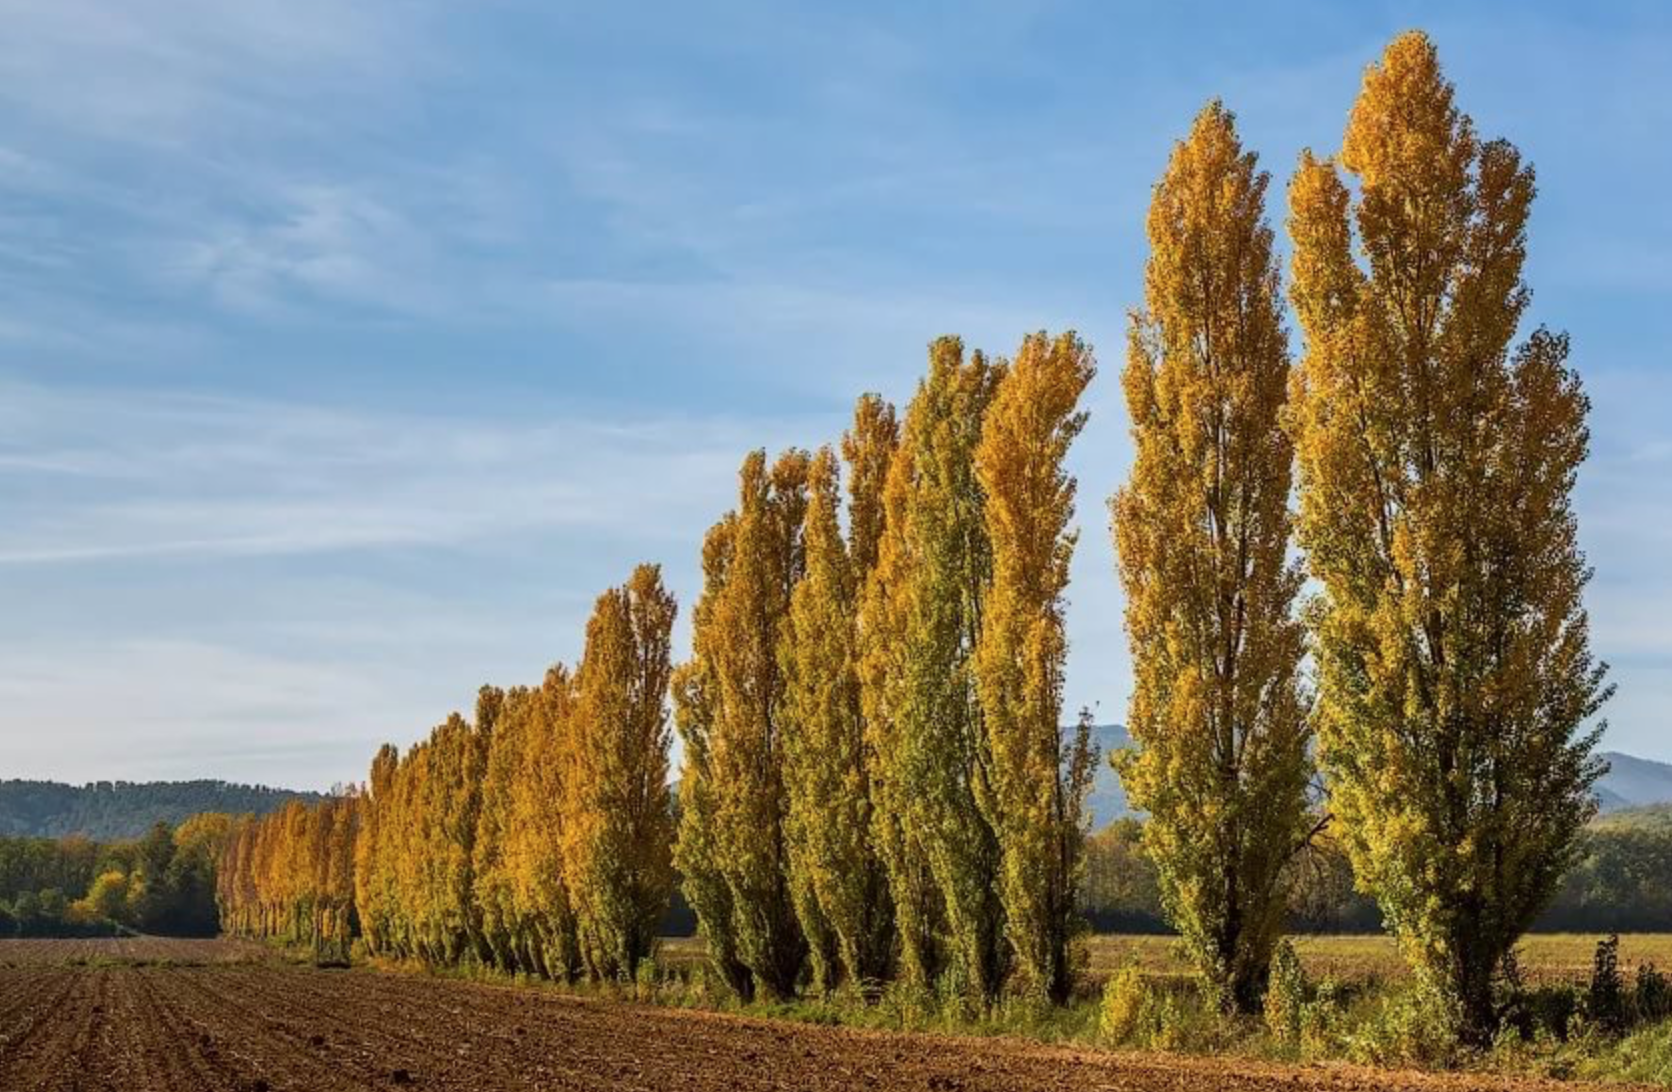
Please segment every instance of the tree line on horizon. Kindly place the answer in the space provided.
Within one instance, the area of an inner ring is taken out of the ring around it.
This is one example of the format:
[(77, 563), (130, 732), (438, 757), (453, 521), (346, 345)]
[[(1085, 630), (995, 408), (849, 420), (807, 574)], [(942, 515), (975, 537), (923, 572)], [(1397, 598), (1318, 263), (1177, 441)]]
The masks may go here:
[(123, 931), (173, 936), (214, 936), (221, 927), (214, 883), (231, 819), (223, 813), (201, 813), (173, 826), (158, 821), (140, 838), (102, 842), (78, 835), (57, 838), (0, 836), (0, 937), (108, 936)]
[[(1542, 329), (1516, 340), (1531, 295), (1522, 275), (1534, 173), (1508, 141), (1479, 139), (1425, 35), (1407, 33), (1368, 68), (1338, 156), (1303, 154), (1288, 190), (1289, 275), (1285, 286), (1266, 207), (1268, 180), (1218, 101), (1201, 111), (1152, 192), (1143, 306), (1132, 315), (1123, 384), (1137, 458), (1110, 506), (1136, 681), (1127, 719), (1135, 747), (1118, 758), (1162, 907), (1221, 1008), (1254, 1012), (1267, 988), (1298, 855), (1326, 833), (1464, 1039), (1489, 1042), (1513, 949), (1573, 864), (1601, 767), (1590, 722), (1610, 692), (1589, 648), (1572, 488), (1588, 446), (1587, 404), (1563, 336)], [(369, 952), (439, 965), (471, 961), (564, 979), (628, 977), (650, 953), (677, 871), (717, 974), (743, 999), (908, 984), (987, 1006), (1005, 994), (1062, 1002), (1080, 969), (1090, 717), (1063, 728), (1064, 620), (1076, 485), (1064, 468), (1096, 363), (1078, 335), (1039, 332), (1003, 360), (940, 337), (905, 412), (865, 394), (840, 444), (744, 458), (737, 503), (705, 536), (690, 659), (674, 666), (668, 636), (676, 608), (652, 565), (598, 599), (578, 668), (555, 667), (538, 686), (482, 690), (473, 722), (456, 714), (408, 752), (379, 751), (367, 788), (328, 819), (295, 807), (241, 829), (222, 863), (229, 927), (256, 934), (325, 928), (309, 898), (352, 913)], [(683, 752), (677, 821), (668, 797), (669, 697)], [(1285, 322), (1299, 322), (1298, 360)]]

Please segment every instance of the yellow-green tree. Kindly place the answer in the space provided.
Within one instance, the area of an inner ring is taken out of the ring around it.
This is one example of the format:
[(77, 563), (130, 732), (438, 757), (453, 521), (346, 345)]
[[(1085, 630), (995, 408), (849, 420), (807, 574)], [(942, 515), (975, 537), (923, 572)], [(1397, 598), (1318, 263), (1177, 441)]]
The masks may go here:
[(527, 717), (521, 775), (516, 785), (506, 853), (512, 864), (514, 879), (512, 908), (523, 963), (554, 979), (571, 980), (583, 970), (574, 895), (565, 878), (564, 846), (574, 795), (571, 786), (578, 695), (575, 675), (560, 663), (548, 670), (540, 687), (528, 691), (523, 715)]
[(1149, 207), (1145, 309), (1133, 316), (1124, 384), (1136, 451), (1130, 480), (1111, 503), (1135, 682), (1127, 719), (1136, 748), (1118, 757), (1123, 782), (1133, 806), (1148, 813), (1144, 846), (1158, 870), (1164, 906), (1199, 971), (1225, 1007), (1256, 1012), (1283, 923), (1285, 865), (1306, 837), (1309, 723), (1298, 680), (1305, 634), (1294, 610), (1303, 572), (1288, 556), (1293, 445), (1280, 427), (1291, 371), (1283, 325), (1278, 266), (1263, 205), (1269, 179), (1239, 142), (1232, 115), (1216, 101), (1199, 112), (1187, 139), (1176, 145)]
[(834, 451), (826, 446), (815, 455), (808, 473), (808, 500), (804, 528), (805, 570), (792, 595), (788, 632), (779, 646), (785, 680), (785, 780), (789, 803), (786, 830), (792, 892), (803, 929), (811, 941), (815, 988), (829, 989), (838, 972), (815, 937), (828, 931), (842, 972), (853, 985), (875, 984), (891, 974), (893, 935), (887, 874), (872, 844), (872, 760), (866, 744), (858, 675), (858, 596), (866, 559), (873, 558), (880, 527), (880, 488), (897, 438), (892, 409), (875, 396), (865, 396), (857, 408), (854, 428), (843, 438), (852, 474), (849, 505), (850, 539), (844, 539), (839, 519), (840, 496), (839, 469)]
[(365, 946), (372, 955), (395, 956), (398, 944), (399, 916), (392, 852), (395, 818), (393, 797), (399, 762), (398, 750), (386, 743), (376, 754), (371, 765), (361, 824), (355, 847), (355, 893), (358, 918)]
[[(931, 345), (929, 370), (907, 410), (900, 448), (890, 468), (884, 493), (885, 525), (863, 613), (862, 701), (871, 745), (877, 755), (875, 839), (888, 871), (901, 933), (902, 966), (908, 979), (921, 981), (936, 973), (943, 956), (962, 991), (979, 1003), (991, 998), (1004, 980), (1008, 963), (999, 890), (1000, 854), (998, 835), (976, 801), (976, 784), (991, 777), (991, 759), (972, 664), (991, 572), (991, 553), (973, 457), (986, 411), (1004, 369), (977, 352), (966, 361), (961, 339), (945, 336)], [(938, 921), (944, 920), (944, 946), (936, 941)]]
[(784, 685), (778, 650), (787, 622), (791, 592), (802, 571), (801, 531), (806, 503), (807, 453), (792, 449), (769, 468), (763, 451), (751, 452), (742, 466), (739, 507), (723, 524), (729, 543), (724, 578), (717, 587), (705, 587), (703, 608), (694, 616), (693, 651), (704, 676), (702, 747), (710, 785), (718, 790), (702, 804), (711, 807), (713, 857), (729, 891), (731, 924), (738, 959), (749, 968), (755, 987), (774, 997), (793, 996), (808, 950), (790, 892), (785, 824), (788, 808), (784, 782)]
[(986, 775), (973, 778), (976, 802), (997, 837), (1001, 867), (998, 886), (1015, 967), (1024, 993), (1061, 1002), (1073, 985), (1072, 942), (1082, 928), (1076, 897), (1083, 866), (1085, 803), (1095, 759), (1089, 738), (1090, 716), (1082, 716), (1077, 730), (1066, 736), (1061, 726), (1063, 675), (1068, 646), (1062, 613), (1076, 533), (1070, 530), (1076, 484), (1063, 467), (1067, 451), (1087, 420), (1077, 403), (1096, 370), (1090, 350), (1071, 332), (1050, 340), (1043, 332), (1029, 335), (996, 387), (974, 455), (976, 478), (984, 494), (985, 530), (991, 545), (992, 576), (973, 659), (984, 732), (976, 745), (987, 757)]
[[(720, 837), (720, 798), (726, 787), (718, 782), (713, 753), (718, 683), (706, 641), (694, 641), (693, 658), (675, 668), (671, 683), (677, 728), (684, 746), (678, 792), (679, 815), (674, 860), (679, 873), (681, 890), (695, 915), (710, 963), (729, 987), (742, 998), (754, 996), (754, 976), (740, 956), (733, 916), (733, 900), (723, 867)], [(706, 533), (702, 554), (704, 586), (693, 612), (693, 634), (711, 633), (717, 608), (731, 568), (736, 515), (729, 514)]]
[(505, 691), (496, 715), (484, 767), (480, 810), (473, 846), (474, 877), (472, 895), (490, 962), (509, 971), (567, 980), (580, 971), (577, 921), (565, 872), (564, 848), (571, 833), (574, 771), (573, 723), (574, 683), (568, 670), (561, 663), (551, 668), (540, 687), (517, 686)]
[(1492, 983), (1513, 945), (1551, 896), (1593, 806), (1596, 733), (1582, 730), (1607, 696), (1602, 667), (1592, 659), (1581, 595), (1588, 573), (1578, 546), (1570, 493), (1588, 444), (1586, 399), (1567, 360), (1566, 338), (1540, 330), (1511, 349), (1530, 296), (1522, 275), (1534, 174), (1507, 141), (1482, 141), (1458, 107), (1429, 39), (1415, 32), (1398, 38), (1366, 73), (1337, 164), (1304, 156), (1290, 191), (1294, 305), (1304, 334), (1304, 357), (1294, 397), (1301, 479), (1300, 540), (1324, 593), (1316, 616), (1320, 758), (1359, 883), (1378, 898), (1390, 925), (1427, 979), (1453, 1002), (1465, 1037), (1484, 1042), (1496, 1026)]
[(588, 626), (571, 737), (572, 766), (564, 873), (575, 898), (581, 947), (592, 974), (606, 980), (632, 976), (641, 961), (653, 955), (659, 924), (672, 892), (672, 813), (667, 782), (670, 739), (666, 707), (670, 670), (670, 637), (676, 609), (672, 595), (663, 587), (658, 566), (639, 565), (627, 583), (600, 596)]
[[(355, 917), (355, 859), (361, 801), (356, 795), (333, 796), (311, 807), (297, 800), (260, 819), (247, 816), (232, 822), (224, 832), (209, 834), (221, 847), (215, 883), (223, 930), (232, 934), (311, 945), (317, 960), (347, 961)], [(128, 899), (145, 897), (137, 876), (128, 878)]]

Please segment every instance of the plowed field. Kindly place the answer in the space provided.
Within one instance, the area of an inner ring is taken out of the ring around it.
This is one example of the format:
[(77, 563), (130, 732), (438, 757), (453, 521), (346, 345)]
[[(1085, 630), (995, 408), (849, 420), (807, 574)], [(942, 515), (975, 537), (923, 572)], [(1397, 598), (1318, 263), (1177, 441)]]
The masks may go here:
[(1017, 1092), (1036, 1090), (1216, 1090), (1527, 1089), (1569, 1087), (1340, 1069), (1307, 1069), (1144, 1055), (1106, 1055), (1017, 1042), (852, 1031), (569, 998), (546, 991), (482, 986), (411, 975), (324, 971), (279, 965), (227, 962), (210, 948), (191, 953), (199, 961), (159, 960), (157, 951), (138, 963), (49, 963), (38, 946), (27, 960), (8, 960), (0, 943), (0, 1089), (51, 1092), (259, 1092), (381, 1089), (552, 1090), (746, 1092), (855, 1089)]

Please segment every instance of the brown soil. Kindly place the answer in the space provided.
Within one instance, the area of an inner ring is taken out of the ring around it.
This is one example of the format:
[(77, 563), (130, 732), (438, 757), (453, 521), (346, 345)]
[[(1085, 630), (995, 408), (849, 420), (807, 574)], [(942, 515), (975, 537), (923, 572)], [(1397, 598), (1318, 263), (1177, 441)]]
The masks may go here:
[(201, 939), (146, 937), (117, 938), (43, 939), (9, 939), (0, 941), (0, 968), (39, 965), (132, 963), (183, 963), (187, 964), (240, 963), (278, 961), (275, 950), (257, 942), (232, 939)]
[(570, 998), (547, 991), (484, 986), (413, 975), (346, 972), (225, 961), (206, 949), (195, 962), (178, 958), (124, 965), (8, 961), (0, 955), (0, 1089), (4, 1092), (344, 1092), (363, 1089), (552, 1090), (739, 1092), (860, 1090), (946, 1092), (1302, 1090), (1529, 1090), (1570, 1086), (1332, 1068), (1302, 1068), (1133, 1054), (1103, 1054), (1018, 1042), (855, 1031)]

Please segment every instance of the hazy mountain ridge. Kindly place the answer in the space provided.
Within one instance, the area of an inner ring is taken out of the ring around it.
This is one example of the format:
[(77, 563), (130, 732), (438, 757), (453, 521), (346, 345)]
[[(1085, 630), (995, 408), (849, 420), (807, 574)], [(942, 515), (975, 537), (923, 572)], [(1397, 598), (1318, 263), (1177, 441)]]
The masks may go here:
[(79, 786), (51, 781), (0, 780), (0, 836), (59, 837), (78, 834), (100, 841), (137, 838), (159, 821), (175, 824), (202, 812), (269, 813), (293, 799), (313, 803), (323, 798), (321, 794), (204, 779), (172, 782), (94, 782)]
[[(1601, 812), (1606, 815), (1663, 805), (1672, 805), (1672, 764), (1615, 752), (1604, 752), (1600, 756), (1611, 768), (1597, 784), (1597, 793)], [(1093, 727), (1093, 739), (1102, 752), (1088, 804), (1093, 816), (1092, 829), (1098, 829), (1115, 819), (1134, 814), (1129, 807), (1118, 775), (1109, 763), (1108, 754), (1131, 745), (1131, 737), (1123, 725), (1111, 724)]]
[[(103, 840), (137, 837), (159, 820), (174, 823), (204, 811), (266, 814), (294, 798), (316, 803), (324, 794), (206, 780), (175, 782), (100, 782), (79, 786), (56, 782), (15, 780), (0, 781), (0, 836), (62, 836), (76, 833)], [(1596, 787), (1602, 814), (1607, 815), (1665, 806), (1672, 809), (1672, 764), (1607, 751), (1600, 756), (1612, 767)], [(1094, 725), (1092, 736), (1101, 753), (1088, 803), (1094, 830), (1131, 813), (1119, 777), (1109, 762), (1109, 753), (1131, 746), (1130, 736), (1122, 724)]]

